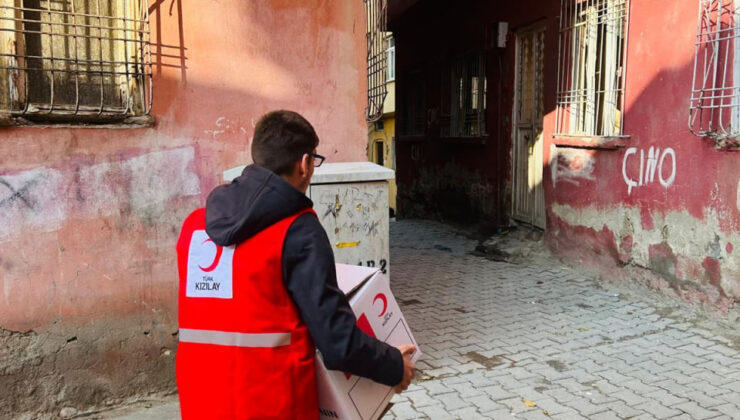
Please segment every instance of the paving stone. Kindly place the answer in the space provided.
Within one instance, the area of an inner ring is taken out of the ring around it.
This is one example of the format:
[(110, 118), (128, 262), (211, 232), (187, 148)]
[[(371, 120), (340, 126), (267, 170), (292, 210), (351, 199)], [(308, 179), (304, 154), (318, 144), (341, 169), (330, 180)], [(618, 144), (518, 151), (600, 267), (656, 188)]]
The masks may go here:
[(623, 418), (619, 416), (613, 411), (609, 410), (606, 411), (600, 412), (599, 413), (595, 413), (589, 416), (590, 419), (597, 420), (620, 420)]
[(536, 407), (527, 405), (524, 400), (518, 397), (508, 399), (499, 401), (499, 403), (509, 408), (513, 414), (518, 415), (522, 413), (527, 411), (536, 410)]
[(457, 419), (462, 420), (479, 420), (488, 419), (488, 417), (480, 414), (475, 407), (467, 407), (452, 411), (449, 413)]
[(740, 417), (740, 397), (736, 403), (738, 404), (727, 403), (719, 406), (713, 407), (713, 411), (714, 410), (727, 416), (734, 417)]
[(475, 396), (469, 397), (465, 395), (464, 400), (476, 407), (477, 410), (482, 413), (484, 412), (505, 409), (508, 407), (498, 403), (489, 397), (484, 395), (482, 396)]
[(520, 419), (520, 417), (517, 417), (511, 414), (510, 410), (506, 409), (499, 409), (495, 410), (486, 412), (482, 412), (483, 417), (488, 419), (505, 420), (513, 420)]
[(490, 386), (477, 389), (484, 392), (489, 395), (492, 400), (498, 401), (508, 399), (515, 397), (515, 394), (506, 390), (502, 387), (498, 385), (494, 386)]
[(458, 420), (457, 418), (444, 409), (445, 408), (441, 405), (435, 405), (422, 407), (417, 409), (420, 413), (430, 419), (439, 420)]
[(420, 384), (420, 387), (424, 388), (429, 396), (436, 396), (434, 395), (449, 393), (454, 392), (454, 389), (443, 385), (441, 381), (427, 381)]
[(662, 389), (646, 394), (645, 397), (651, 400), (656, 401), (668, 407), (688, 401), (687, 399), (668, 392)]
[(588, 420), (590, 419), (581, 415), (575, 411), (569, 411), (569, 412), (557, 414), (551, 416), (552, 419), (561, 420)]
[(649, 414), (650, 414), (659, 419), (663, 419), (673, 417), (681, 414), (683, 412), (673, 409), (669, 408), (656, 401), (648, 401), (648, 402), (635, 406), (636, 409), (642, 410)]
[(646, 398), (643, 397), (630, 390), (625, 389), (616, 393), (612, 394), (613, 397), (623, 401), (630, 406), (635, 406), (643, 403), (647, 401)]
[(631, 418), (639, 416), (645, 414), (645, 412), (629, 406), (620, 400), (615, 402), (607, 403), (605, 406), (622, 418)]
[(517, 415), (517, 418), (531, 420), (549, 420), (551, 417), (548, 415), (539, 410), (533, 410)]
[[(702, 392), (696, 392), (687, 396), (692, 400), (704, 408), (710, 409), (717, 406), (724, 404), (724, 400), (708, 396)], [(738, 402), (740, 402), (740, 393), (738, 393)]]
[(436, 397), (445, 407), (448, 411), (457, 410), (467, 407), (469, 407), (469, 403), (463, 400), (459, 395), (455, 393), (449, 394), (441, 394)]
[(589, 417), (593, 414), (604, 411), (608, 408), (602, 405), (597, 405), (593, 404), (586, 399), (580, 398), (581, 399), (576, 399), (566, 403), (570, 407), (574, 409), (582, 415), (588, 417)]
[(457, 383), (449, 385), (450, 389), (451, 388), (459, 395), (467, 397), (482, 396), (489, 398), (483, 391), (477, 388), (473, 387), (470, 382), (464, 382), (462, 383)]
[(422, 416), (411, 404), (410, 402), (401, 402), (393, 404), (392, 411), (388, 414), (393, 414), (396, 418), (401, 419), (412, 419), (421, 418)]
[(717, 412), (719, 411), (713, 410), (711, 411), (703, 408), (693, 401), (689, 401), (689, 402), (678, 404), (673, 407), (674, 408), (682, 411), (689, 415), (693, 418), (697, 420), (708, 419), (716, 417), (722, 413)]
[(429, 405), (437, 405), (441, 403), (438, 400), (428, 395), (426, 391), (418, 391), (416, 392), (409, 392), (405, 393), (405, 395), (414, 407), (418, 407), (417, 408)]

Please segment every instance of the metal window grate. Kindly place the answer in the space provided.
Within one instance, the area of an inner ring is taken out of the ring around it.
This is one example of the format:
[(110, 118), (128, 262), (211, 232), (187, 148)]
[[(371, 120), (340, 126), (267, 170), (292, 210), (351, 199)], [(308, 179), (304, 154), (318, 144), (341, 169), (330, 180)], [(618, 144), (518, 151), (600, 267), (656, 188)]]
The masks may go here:
[(149, 114), (152, 102), (152, 72), (147, 2), (143, 0), (0, 0), (0, 113), (33, 120), (102, 122)]
[(740, 66), (738, 62), (740, 58), (740, 11), (734, 0), (699, 0), (699, 18), (695, 49), (695, 58), (692, 90), (689, 115), (689, 129), (697, 136), (714, 138), (719, 143), (731, 138), (737, 138), (740, 134)]
[(567, 136), (622, 136), (622, 118), (624, 107), (624, 73), (628, 30), (629, 0), (562, 0), (561, 4), (559, 48), (559, 64), (556, 127), (556, 135)]
[(426, 93), (426, 76), (421, 70), (407, 71), (401, 75), (402, 89), (399, 96), (401, 104), (400, 110), (399, 129), (400, 134), (406, 136), (422, 136), (426, 134), (427, 120)]
[(368, 82), (366, 120), (369, 124), (382, 118), (384, 101), (387, 95), (386, 79), (387, 73), (386, 31), (387, 11), (387, 0), (364, 0), (366, 6), (367, 28), (366, 32), (367, 46), (367, 78)]
[(443, 71), (442, 90), (440, 124), (440, 137), (478, 137), (486, 134), (487, 85), (486, 68), (486, 57), (484, 53), (477, 52), (464, 55), (453, 63), (449, 70)]

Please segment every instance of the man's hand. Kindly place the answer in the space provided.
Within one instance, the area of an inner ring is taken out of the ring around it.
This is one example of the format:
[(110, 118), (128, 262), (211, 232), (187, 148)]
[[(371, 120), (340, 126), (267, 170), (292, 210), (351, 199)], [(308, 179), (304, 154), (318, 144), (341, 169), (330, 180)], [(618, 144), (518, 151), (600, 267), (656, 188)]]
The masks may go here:
[(402, 381), (394, 388), (396, 393), (404, 392), (407, 389), (415, 375), (415, 364), (411, 359), (411, 355), (416, 351), (415, 346), (411, 345), (403, 345), (398, 347), (403, 357), (404, 370), (403, 377)]

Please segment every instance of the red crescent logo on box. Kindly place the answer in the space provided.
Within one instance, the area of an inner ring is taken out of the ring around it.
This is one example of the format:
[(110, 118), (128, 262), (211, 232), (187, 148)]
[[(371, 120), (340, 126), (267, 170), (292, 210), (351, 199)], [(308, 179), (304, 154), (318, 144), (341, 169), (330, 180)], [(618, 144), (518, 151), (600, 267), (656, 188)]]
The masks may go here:
[(378, 293), (373, 300), (373, 305), (374, 305), (376, 301), (381, 300), (383, 303), (383, 308), (381, 312), (378, 316), (378, 317), (382, 317), (386, 312), (387, 308), (388, 305), (386, 296), (382, 293)]
[[(216, 269), (220, 261), (223, 250), (222, 246), (218, 245), (214, 243), (216, 247), (216, 254), (212, 263), (207, 267), (199, 266), (200, 269), (205, 272), (211, 272)], [(201, 245), (213, 241), (209, 238), (202, 242)]]

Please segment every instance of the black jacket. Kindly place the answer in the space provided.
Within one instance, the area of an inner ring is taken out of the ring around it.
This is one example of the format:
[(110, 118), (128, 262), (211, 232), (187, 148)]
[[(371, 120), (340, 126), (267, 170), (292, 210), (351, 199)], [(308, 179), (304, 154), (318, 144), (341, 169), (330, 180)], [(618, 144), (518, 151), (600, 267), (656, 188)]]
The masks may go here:
[[(342, 371), (369, 378), (383, 384), (394, 386), (403, 379), (403, 362), (401, 353), (395, 348), (366, 335), (356, 325), (356, 319), (343, 292), (337, 286), (333, 252), (326, 233), (315, 214), (309, 213), (301, 216), (290, 226), (283, 247), (282, 269), (285, 286), (308, 328), (315, 344), (329, 369)], [(219, 245), (228, 246), (241, 243), (273, 224), (312, 206), (311, 200), (280, 177), (266, 169), (251, 164), (232, 183), (215, 188), (208, 197), (206, 207), (206, 230), (210, 238)]]

